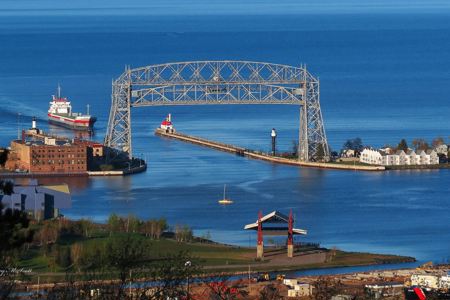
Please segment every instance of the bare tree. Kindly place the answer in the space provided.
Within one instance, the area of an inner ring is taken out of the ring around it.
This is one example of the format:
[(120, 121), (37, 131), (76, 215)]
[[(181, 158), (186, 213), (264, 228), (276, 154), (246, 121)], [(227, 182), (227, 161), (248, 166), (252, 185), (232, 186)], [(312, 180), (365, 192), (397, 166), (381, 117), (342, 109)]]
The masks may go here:
[(271, 284), (267, 285), (260, 291), (259, 300), (281, 300), (285, 298), (281, 295), (281, 293), (279, 288), (280, 287), (274, 284)]

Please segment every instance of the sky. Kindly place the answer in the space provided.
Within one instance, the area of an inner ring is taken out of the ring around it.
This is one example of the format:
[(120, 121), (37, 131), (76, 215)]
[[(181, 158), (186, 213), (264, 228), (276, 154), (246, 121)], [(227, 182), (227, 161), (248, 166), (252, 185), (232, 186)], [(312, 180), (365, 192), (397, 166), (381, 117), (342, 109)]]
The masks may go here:
[(291, 14), (314, 13), (421, 13), (435, 13), (450, 12), (450, 0), (317, 0), (313, 1), (309, 0), (126, 0), (37, 0), (0, 0), (0, 15), (53, 15), (76, 14), (82, 15), (97, 14), (122, 15), (127, 14), (171, 15), (186, 14), (192, 15), (237, 14)]

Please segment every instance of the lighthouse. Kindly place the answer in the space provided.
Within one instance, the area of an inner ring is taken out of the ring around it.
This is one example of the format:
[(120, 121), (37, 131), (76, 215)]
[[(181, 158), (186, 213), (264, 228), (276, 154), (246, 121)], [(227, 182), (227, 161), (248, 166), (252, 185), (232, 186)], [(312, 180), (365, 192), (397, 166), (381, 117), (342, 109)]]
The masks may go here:
[(160, 126), (161, 129), (163, 130), (167, 133), (173, 133), (175, 131), (173, 125), (172, 121), (171, 120), (171, 114), (169, 113), (165, 119), (162, 122)]
[(273, 128), (271, 132), (272, 146), (272, 155), (275, 156), (276, 152), (276, 140), (277, 134), (275, 128)]

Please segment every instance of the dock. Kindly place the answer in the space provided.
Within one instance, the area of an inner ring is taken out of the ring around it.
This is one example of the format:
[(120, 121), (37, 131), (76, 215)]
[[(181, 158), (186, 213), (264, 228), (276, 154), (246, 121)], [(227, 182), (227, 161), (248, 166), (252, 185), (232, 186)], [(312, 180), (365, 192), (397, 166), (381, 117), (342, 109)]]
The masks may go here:
[(241, 156), (243, 156), (254, 159), (262, 160), (274, 163), (288, 165), (303, 167), (308, 167), (328, 169), (350, 170), (365, 171), (385, 171), (385, 166), (372, 166), (350, 165), (320, 162), (304, 162), (292, 159), (274, 156), (265, 153), (259, 152), (229, 144), (222, 143), (184, 134), (179, 132), (170, 132), (159, 128), (155, 130), (155, 134), (162, 137), (174, 139), (198, 145), (221, 151), (235, 154)]

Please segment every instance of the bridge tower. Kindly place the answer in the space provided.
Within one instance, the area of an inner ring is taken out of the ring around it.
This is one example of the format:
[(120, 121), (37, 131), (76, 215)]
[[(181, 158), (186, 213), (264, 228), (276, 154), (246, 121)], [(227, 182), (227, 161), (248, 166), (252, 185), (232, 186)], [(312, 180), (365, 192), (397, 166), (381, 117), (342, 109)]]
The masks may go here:
[(104, 142), (109, 147), (132, 156), (131, 125), (131, 108), (145, 106), (180, 105), (231, 104), (280, 104), (299, 105), (300, 110), (298, 155), (300, 161), (326, 161), (330, 158), (328, 143), (326, 138), (320, 104), (320, 91), (319, 80), (314, 77), (307, 71), (306, 66), (297, 67), (259, 62), (243, 61), (194, 61), (154, 65), (132, 69), (127, 67), (122, 75), (112, 82), (112, 99), (107, 131)]

